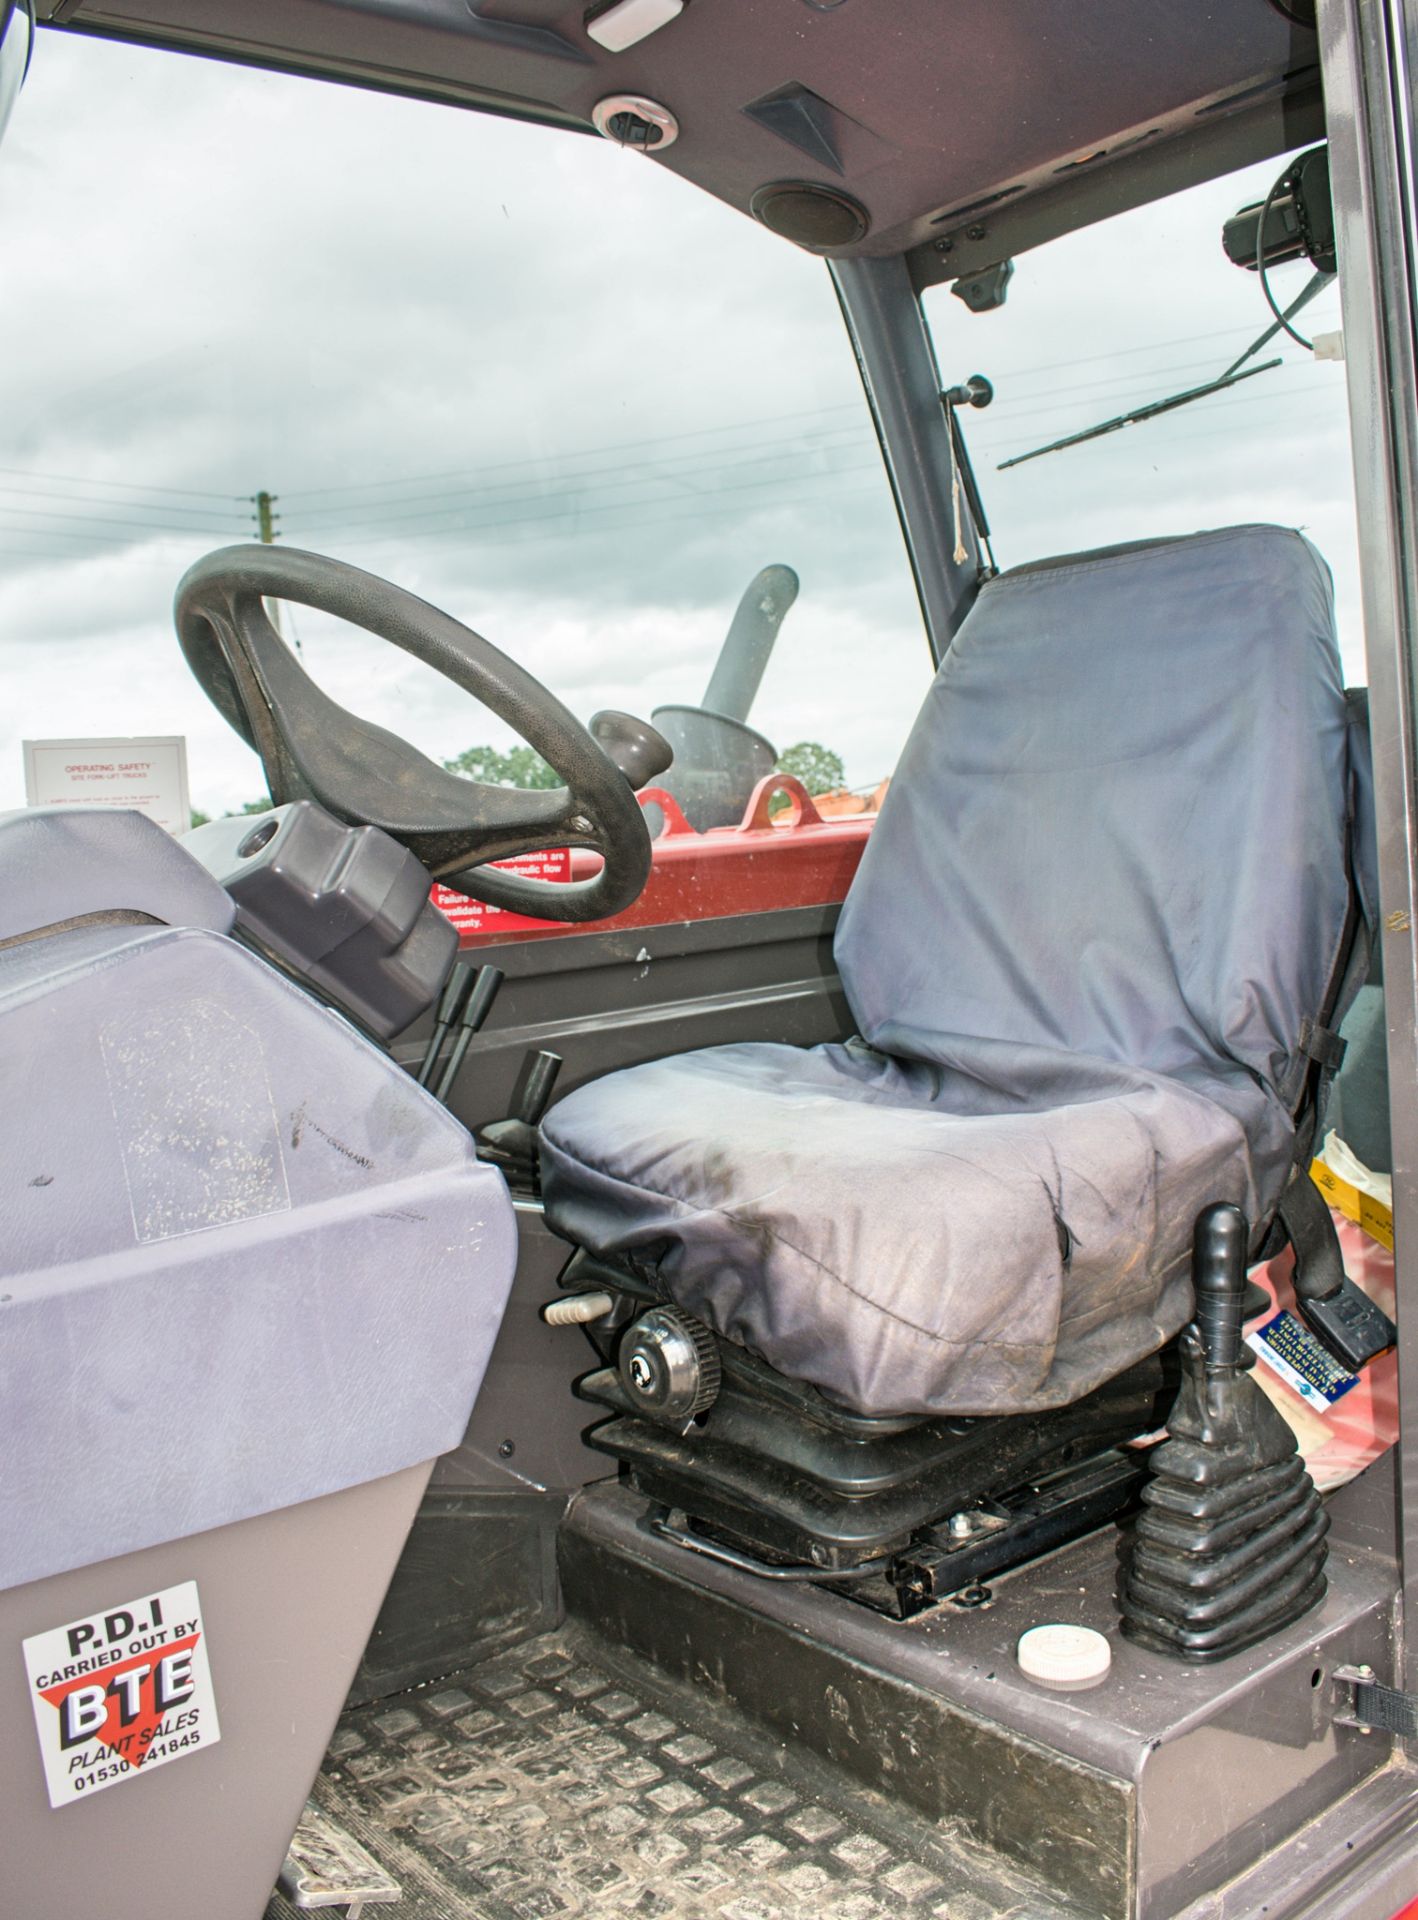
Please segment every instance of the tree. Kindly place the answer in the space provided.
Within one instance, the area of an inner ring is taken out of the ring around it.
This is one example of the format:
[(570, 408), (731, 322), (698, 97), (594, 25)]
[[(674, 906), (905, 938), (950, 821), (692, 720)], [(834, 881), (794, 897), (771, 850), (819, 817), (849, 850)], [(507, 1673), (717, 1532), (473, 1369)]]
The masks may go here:
[[(271, 812), (273, 804), (268, 796), (263, 795), (258, 799), (246, 802), (238, 808), (225, 810), (220, 817), (225, 818), (242, 817)], [(213, 816), (197, 808), (192, 808), (190, 816), (190, 824), (193, 829), (209, 823)]]
[(845, 785), (845, 771), (842, 759), (836, 752), (814, 741), (803, 741), (787, 748), (779, 757), (775, 770), (798, 779), (808, 793), (813, 796), (842, 789)]
[(518, 744), (504, 753), (486, 745), (473, 746), (454, 758), (443, 762), (446, 771), (482, 784), (527, 789), (548, 789), (563, 786), (563, 780), (531, 747)]

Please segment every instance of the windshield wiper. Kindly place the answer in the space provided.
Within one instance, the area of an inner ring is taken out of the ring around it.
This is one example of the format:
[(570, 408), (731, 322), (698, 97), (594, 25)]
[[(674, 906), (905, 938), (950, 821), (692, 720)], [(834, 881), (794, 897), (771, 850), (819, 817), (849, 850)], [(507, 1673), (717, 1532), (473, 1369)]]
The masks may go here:
[(1336, 276), (1318, 271), (1280, 318), (1263, 332), (1220, 376), (1206, 383), (1134, 409), (1103, 422), (999, 463), (996, 470), (1002, 471), (1058, 450), (1077, 445), (1154, 417), (1226, 389), (1244, 380), (1284, 364), (1279, 356), (1251, 368), (1245, 364), (1285, 327), (1286, 323)]
[(1204, 384), (1119, 415), (1101, 423), (999, 463), (997, 470), (1005, 470), (1055, 451), (1076, 445), (1141, 422), (1227, 388), (1283, 364), (1280, 356), (1256, 366), (1224, 375)]

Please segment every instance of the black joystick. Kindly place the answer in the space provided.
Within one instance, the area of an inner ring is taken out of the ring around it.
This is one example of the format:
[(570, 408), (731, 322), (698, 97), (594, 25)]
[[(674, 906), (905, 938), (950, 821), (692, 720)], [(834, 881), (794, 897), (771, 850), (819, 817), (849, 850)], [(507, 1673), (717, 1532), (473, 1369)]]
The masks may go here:
[(480, 1157), (501, 1167), (513, 1184), (534, 1185), (539, 1171), (539, 1125), (550, 1099), (563, 1059), (549, 1050), (528, 1053), (522, 1070), (511, 1116), (478, 1129), (476, 1137)]
[(1168, 1424), (1169, 1437), (1151, 1452), (1150, 1477), (1121, 1581), (1123, 1632), (1146, 1646), (1196, 1662), (1214, 1661), (1252, 1645), (1308, 1612), (1324, 1595), (1327, 1517), (1286, 1421), (1249, 1376), (1241, 1335), (1245, 1306), (1249, 1224), (1239, 1208), (1221, 1202), (1205, 1209), (1195, 1224), (1193, 1250), (1196, 1315), (1181, 1337), (1182, 1384)]

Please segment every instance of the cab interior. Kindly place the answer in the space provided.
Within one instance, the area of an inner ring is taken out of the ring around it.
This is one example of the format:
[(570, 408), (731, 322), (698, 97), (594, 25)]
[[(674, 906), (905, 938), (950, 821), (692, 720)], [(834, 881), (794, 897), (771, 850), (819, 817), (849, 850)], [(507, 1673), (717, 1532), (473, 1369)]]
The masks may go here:
[[(890, 757), (834, 789), (781, 754), (779, 664), (815, 593), (799, 553), (723, 560), (717, 632), (660, 660), (647, 634), (594, 714), (505, 637), (362, 561), (360, 514), (411, 518), (421, 496), (325, 489), (257, 507), (259, 540), (215, 543), (172, 578), (172, 652), (265, 782), (262, 802), (173, 835), (128, 810), (37, 806), (0, 815), (0, 1047), (9, 1070), (3, 1390), (14, 1446), (0, 1486), (0, 1628), (12, 1644), (0, 1777), (14, 1913), (250, 1916), (398, 1901), (411, 1920), (466, 1914), (1090, 1916), (1118, 1920), (1396, 1913), (1416, 1856), (1401, 1699), (1402, 1453), (1319, 1487), (1243, 1340), (1279, 1303), (1256, 1279), (1283, 1272), (1288, 1335), (1350, 1382), (1394, 1361), (1404, 1317), (1362, 1285), (1311, 1166), (1334, 1126), (1400, 1194), (1403, 1106), (1389, 1096), (1409, 927), (1395, 883), (1411, 768), (1369, 522), (1378, 436), (1357, 369), (1373, 302), (1374, 187), (1354, 138), (1361, 8), (1104, 2), (1070, 18), (1019, 1), (735, 0), (40, 1), (33, 75), (67, 38), (236, 64), (518, 123), (509, 139), (609, 142), (632, 200), (641, 168), (702, 189), (807, 271), (862, 397), (866, 473), (899, 546), (890, 622), (864, 597), (843, 684), (864, 740), (900, 692)], [(1142, 222), (1196, 192), (1227, 205), (1208, 264), (1236, 287), (1242, 352), (1201, 335), (1198, 372), (1148, 398), (1097, 372), (1078, 422), (1043, 388), (1014, 408), (990, 348), (1043, 249), (1086, 237), (1100, 321)], [(1071, 446), (1118, 434), (1142, 462), (1158, 414), (1219, 421), (1340, 294), (1360, 508), (1327, 555), (1303, 503), (1326, 480), (1272, 447), (1234, 522), (1193, 497), (1150, 526), (1089, 499)], [(183, 1750), (156, 1694), (134, 1736), (76, 1718), (136, 1601), (194, 1588), (212, 1670)], [(417, 745), (378, 689), (415, 661), (439, 714), (474, 701), (548, 776), (525, 781)], [(688, 440), (660, 549), (714, 550), (712, 442)], [(1039, 514), (1100, 530), (1012, 561), (1000, 476), (1038, 457), (1025, 482)], [(112, 1858), (187, 1838), (180, 1871), (112, 1880)], [(601, 383), (636, 385), (635, 334), (587, 348)], [(1033, 1670), (1020, 1649), (1033, 1630), (1064, 1630), (1063, 1667)], [(628, 311), (656, 304), (651, 252), (616, 287)], [(791, 358), (767, 279), (752, 322)], [(362, 683), (325, 636), (358, 629)], [(855, 558), (852, 497), (825, 539)], [(722, 481), (784, 493), (785, 469)], [(889, 622), (920, 650), (898, 675)]]

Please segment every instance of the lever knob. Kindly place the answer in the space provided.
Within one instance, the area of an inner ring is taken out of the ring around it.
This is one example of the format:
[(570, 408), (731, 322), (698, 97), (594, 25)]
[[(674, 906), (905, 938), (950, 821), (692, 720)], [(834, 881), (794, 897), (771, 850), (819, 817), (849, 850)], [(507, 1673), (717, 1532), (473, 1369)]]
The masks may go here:
[(1196, 1321), (1202, 1336), (1209, 1371), (1233, 1368), (1239, 1363), (1245, 1297), (1249, 1226), (1243, 1210), (1231, 1203), (1216, 1203), (1203, 1210), (1195, 1223), (1193, 1249), (1193, 1277), (1196, 1299)]
[(630, 714), (614, 710), (603, 710), (592, 717), (589, 730), (599, 746), (621, 771), (632, 788), (637, 792), (669, 767), (674, 754), (668, 742), (650, 723)]
[(539, 1051), (531, 1056), (514, 1116), (530, 1128), (538, 1126), (549, 1102), (556, 1079), (563, 1063), (561, 1056), (549, 1051)]

